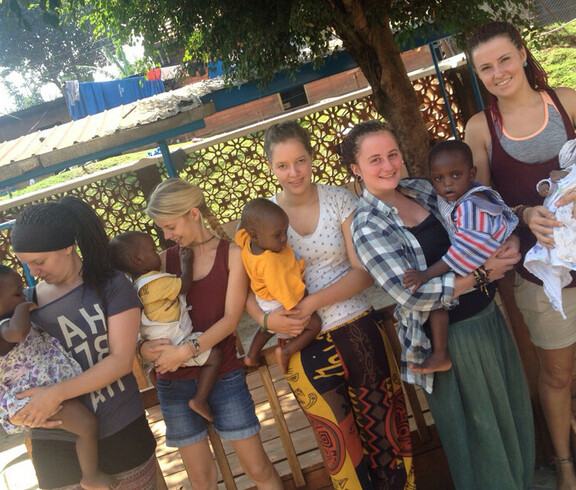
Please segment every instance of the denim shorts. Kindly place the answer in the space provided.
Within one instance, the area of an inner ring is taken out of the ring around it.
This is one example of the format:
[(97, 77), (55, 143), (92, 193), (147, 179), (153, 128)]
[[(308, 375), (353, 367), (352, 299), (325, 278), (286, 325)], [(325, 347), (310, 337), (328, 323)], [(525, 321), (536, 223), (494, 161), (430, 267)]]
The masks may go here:
[[(260, 430), (260, 424), (255, 412), (255, 406), (245, 380), (246, 374), (241, 368), (225, 375), (216, 382), (209, 395), (208, 401), (214, 417), (213, 426), (216, 432), (225, 440), (241, 440), (257, 434)], [(208, 433), (206, 420), (188, 407), (188, 401), (195, 396), (197, 387), (197, 380), (157, 380), (157, 390), (163, 416), (166, 426), (166, 447), (182, 447), (199, 442), (207, 437)]]

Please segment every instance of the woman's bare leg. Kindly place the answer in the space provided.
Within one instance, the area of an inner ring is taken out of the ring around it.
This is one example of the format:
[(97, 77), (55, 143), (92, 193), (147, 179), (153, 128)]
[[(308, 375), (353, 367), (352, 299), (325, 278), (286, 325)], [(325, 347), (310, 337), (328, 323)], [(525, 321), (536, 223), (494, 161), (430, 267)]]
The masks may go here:
[(557, 490), (576, 490), (576, 476), (573, 464), (569, 461), (572, 457), (570, 447), (571, 394), (571, 384), (575, 355), (575, 344), (562, 349), (547, 350), (536, 348), (540, 362), (539, 385), (539, 396), (557, 459), (558, 459), (557, 470), (558, 477)]
[(217, 470), (207, 438), (197, 443), (178, 448), (188, 476), (190, 482), (194, 490), (217, 490)]
[(239, 459), (241, 464), (247, 475), (255, 484), (259, 490), (282, 490), (283, 486), (278, 474), (265, 451), (259, 434), (240, 440), (230, 441)]

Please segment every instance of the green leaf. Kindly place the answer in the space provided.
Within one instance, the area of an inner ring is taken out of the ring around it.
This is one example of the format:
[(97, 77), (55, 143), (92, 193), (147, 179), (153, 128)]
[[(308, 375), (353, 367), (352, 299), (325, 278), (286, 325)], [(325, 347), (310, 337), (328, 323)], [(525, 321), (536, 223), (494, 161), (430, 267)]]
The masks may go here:
[(8, 4), (9, 6), (9, 8), (16, 16), (21, 17), (21, 11), (19, 3), (17, 0), (10, 0)]

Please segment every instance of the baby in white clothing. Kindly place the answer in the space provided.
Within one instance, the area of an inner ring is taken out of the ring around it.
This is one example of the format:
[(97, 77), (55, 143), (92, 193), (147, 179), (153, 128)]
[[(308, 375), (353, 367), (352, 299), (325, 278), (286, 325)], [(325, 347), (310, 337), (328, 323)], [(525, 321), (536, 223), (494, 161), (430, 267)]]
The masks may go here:
[(549, 209), (564, 226), (554, 228), (554, 235), (555, 247), (551, 249), (544, 247), (538, 243), (527, 252), (524, 261), (525, 267), (543, 282), (545, 292), (554, 308), (566, 319), (562, 306), (562, 289), (572, 281), (570, 270), (576, 270), (576, 251), (574, 247), (576, 240), (576, 219), (572, 217), (573, 202), (558, 208), (555, 204), (561, 197), (576, 188), (576, 139), (566, 141), (559, 153), (559, 164), (562, 170), (558, 170), (551, 172), (550, 178), (541, 180), (537, 185), (537, 190), (545, 199), (543, 205)]
[(189, 400), (189, 407), (211, 422), (214, 419), (207, 399), (213, 386), (217, 380), (222, 360), (222, 352), (217, 345), (199, 354), (197, 339), (202, 332), (194, 332), (186, 303), (186, 297), (193, 281), (193, 250), (180, 247), (181, 268), (182, 272), (180, 278), (161, 271), (162, 261), (156, 250), (156, 244), (150, 235), (137, 231), (128, 231), (113, 238), (110, 242), (110, 248), (113, 266), (131, 276), (143, 306), (141, 321), (140, 336), (142, 340), (168, 339), (175, 345), (189, 346), (191, 357), (180, 367), (201, 367), (195, 396)]

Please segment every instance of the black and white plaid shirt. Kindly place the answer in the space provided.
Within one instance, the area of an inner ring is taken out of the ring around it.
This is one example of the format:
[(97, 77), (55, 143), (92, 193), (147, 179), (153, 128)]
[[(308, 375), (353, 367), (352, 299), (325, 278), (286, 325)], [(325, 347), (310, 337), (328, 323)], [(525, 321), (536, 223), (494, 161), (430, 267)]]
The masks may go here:
[[(449, 272), (438, 278), (433, 278), (413, 293), (402, 285), (402, 277), (408, 269), (424, 270), (427, 266), (423, 251), (419, 243), (412, 233), (405, 227), (395, 207), (390, 206), (364, 189), (357, 208), (351, 227), (355, 251), (361, 263), (384, 291), (391, 295), (397, 303), (395, 316), (399, 324), (398, 334), (402, 346), (401, 367), (402, 379), (409, 383), (421, 385), (427, 392), (432, 392), (433, 374), (417, 374), (408, 369), (408, 363), (422, 363), (431, 353), (431, 342), (424, 332), (423, 326), (431, 310), (456, 306), (457, 302), (453, 297), (455, 276), (454, 272)], [(426, 179), (404, 179), (399, 184), (399, 191), (416, 201), (442, 222), (438, 209), (436, 194), (431, 184)]]

